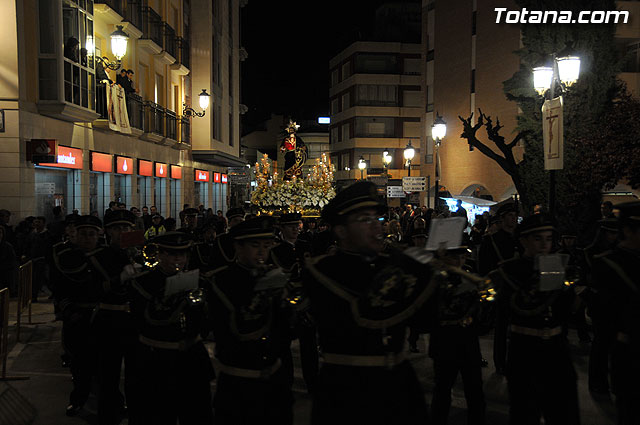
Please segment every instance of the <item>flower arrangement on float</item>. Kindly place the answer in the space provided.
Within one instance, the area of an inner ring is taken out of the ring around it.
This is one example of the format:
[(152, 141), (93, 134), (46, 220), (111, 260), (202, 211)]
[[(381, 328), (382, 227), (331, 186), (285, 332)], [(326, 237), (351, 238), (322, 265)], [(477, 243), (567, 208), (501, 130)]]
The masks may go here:
[(298, 212), (307, 217), (319, 216), (321, 210), (336, 194), (333, 185), (333, 172), (331, 163), (325, 154), (318, 158), (306, 178), (302, 179), (294, 177), (289, 181), (279, 180), (277, 171), (271, 174), (271, 166), (266, 153), (259, 163), (255, 163), (256, 179), (256, 189), (251, 196), (251, 202), (258, 207), (261, 214), (278, 215), (283, 213)]

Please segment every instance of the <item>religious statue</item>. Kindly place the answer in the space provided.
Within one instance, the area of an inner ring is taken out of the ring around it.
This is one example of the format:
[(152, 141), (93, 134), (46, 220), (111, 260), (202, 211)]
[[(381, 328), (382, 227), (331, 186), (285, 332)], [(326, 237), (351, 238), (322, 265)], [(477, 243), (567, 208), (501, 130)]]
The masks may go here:
[(307, 148), (302, 139), (296, 136), (296, 132), (299, 127), (296, 123), (290, 120), (288, 127), (286, 129), (286, 135), (281, 144), (280, 149), (284, 154), (285, 159), (283, 180), (288, 181), (302, 177), (302, 167), (306, 161), (308, 155)]

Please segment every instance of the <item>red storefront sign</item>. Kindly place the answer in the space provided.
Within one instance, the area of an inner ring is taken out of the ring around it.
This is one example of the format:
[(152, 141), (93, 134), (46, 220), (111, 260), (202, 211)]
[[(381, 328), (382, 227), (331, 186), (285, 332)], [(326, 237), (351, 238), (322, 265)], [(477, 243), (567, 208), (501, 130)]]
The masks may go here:
[(83, 169), (83, 154), (82, 149), (72, 148), (62, 146), (58, 146), (57, 151), (57, 163), (40, 163), (41, 166), (54, 167), (76, 169)]
[(213, 174), (214, 176), (214, 183), (220, 183), (221, 181), (221, 174), (219, 173), (214, 172)]
[(131, 158), (126, 157), (116, 156), (116, 173), (121, 174), (125, 174), (129, 175), (133, 174), (133, 159)]
[(171, 178), (174, 179), (181, 179), (182, 177), (182, 170), (180, 166), (171, 165), (170, 168), (171, 174)]
[(36, 164), (46, 162), (51, 163), (52, 161), (56, 161), (57, 153), (57, 139), (32, 139), (27, 141), (26, 159)]
[(168, 174), (167, 165), (166, 163), (157, 163), (156, 161), (155, 166), (155, 176), (158, 177), (166, 178)]
[(221, 176), (221, 180), (223, 184), (227, 184), (228, 182), (228, 178), (227, 174), (222, 174)]
[(99, 172), (109, 172), (109, 173), (113, 171), (113, 156), (109, 154), (105, 154), (96, 152), (91, 152), (91, 170)]
[(210, 178), (210, 175), (209, 171), (200, 170), (196, 169), (195, 172), (195, 181), (202, 182), (208, 182)]
[(149, 177), (153, 176), (153, 163), (150, 161), (142, 160), (138, 160), (138, 174), (141, 176), (145, 176)]

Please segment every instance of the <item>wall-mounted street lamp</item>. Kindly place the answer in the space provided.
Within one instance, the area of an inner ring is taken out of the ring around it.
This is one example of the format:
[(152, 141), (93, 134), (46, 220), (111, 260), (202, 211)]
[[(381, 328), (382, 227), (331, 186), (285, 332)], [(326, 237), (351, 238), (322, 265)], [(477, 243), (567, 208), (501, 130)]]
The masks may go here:
[(206, 91), (206, 89), (202, 89), (202, 91), (199, 95), (199, 105), (203, 112), (197, 113), (194, 109), (183, 104), (183, 110), (182, 115), (186, 117), (204, 117), (206, 110), (209, 106), (210, 102), (210, 95)]
[(360, 169), (361, 175), (361, 180), (363, 180), (364, 179), (363, 175), (364, 171), (367, 167), (367, 165), (365, 160), (362, 155), (359, 159), (358, 164), (358, 168)]
[(411, 166), (411, 162), (415, 155), (415, 150), (411, 144), (411, 140), (409, 140), (409, 141), (403, 152), (404, 158), (406, 160), (406, 164), (405, 164), (408, 168), (408, 176), (410, 176)]
[(393, 157), (389, 154), (389, 150), (387, 149), (386, 148), (383, 152), (383, 153), (382, 157), (385, 170), (385, 174), (388, 174), (388, 168), (390, 164), (392, 161)]
[(118, 70), (121, 66), (121, 61), (127, 51), (129, 35), (123, 31), (123, 25), (117, 25), (115, 31), (110, 35), (111, 41), (111, 49), (115, 58), (115, 62), (110, 62), (106, 56), (96, 58), (98, 62), (100, 62), (105, 69)]

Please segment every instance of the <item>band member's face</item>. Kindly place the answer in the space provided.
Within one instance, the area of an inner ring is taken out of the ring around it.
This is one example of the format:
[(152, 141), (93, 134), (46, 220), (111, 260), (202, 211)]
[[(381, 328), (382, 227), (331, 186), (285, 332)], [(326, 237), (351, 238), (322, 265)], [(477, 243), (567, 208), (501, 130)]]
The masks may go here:
[(92, 227), (82, 227), (77, 229), (76, 242), (77, 246), (84, 251), (88, 252), (94, 250), (97, 246), (99, 235), (98, 230)]
[(164, 273), (171, 275), (176, 273), (186, 267), (188, 260), (188, 255), (187, 250), (172, 250), (166, 251), (162, 250), (158, 252), (158, 265)]
[(270, 239), (251, 239), (244, 241), (235, 243), (237, 259), (238, 262), (242, 265), (249, 268), (258, 268), (263, 266), (267, 260), (271, 249), (273, 245), (273, 241)]
[(295, 223), (291, 224), (285, 224), (281, 226), (281, 229), (283, 237), (287, 240), (291, 241), (296, 240), (300, 232), (300, 223)]
[(543, 231), (537, 232), (521, 237), (520, 241), (524, 249), (524, 256), (529, 257), (533, 257), (537, 255), (547, 255), (551, 252), (553, 241), (553, 232), (549, 230), (547, 231)]
[(382, 251), (384, 238), (382, 222), (379, 215), (375, 209), (366, 209), (350, 214), (346, 219), (346, 223), (337, 225), (335, 229), (336, 234), (340, 241), (340, 246), (347, 250), (367, 255), (374, 255)]
[(116, 224), (106, 228), (105, 230), (109, 239), (110, 244), (117, 247), (120, 247), (121, 241), (121, 234), (123, 233), (130, 232), (132, 229), (130, 225), (120, 224)]

